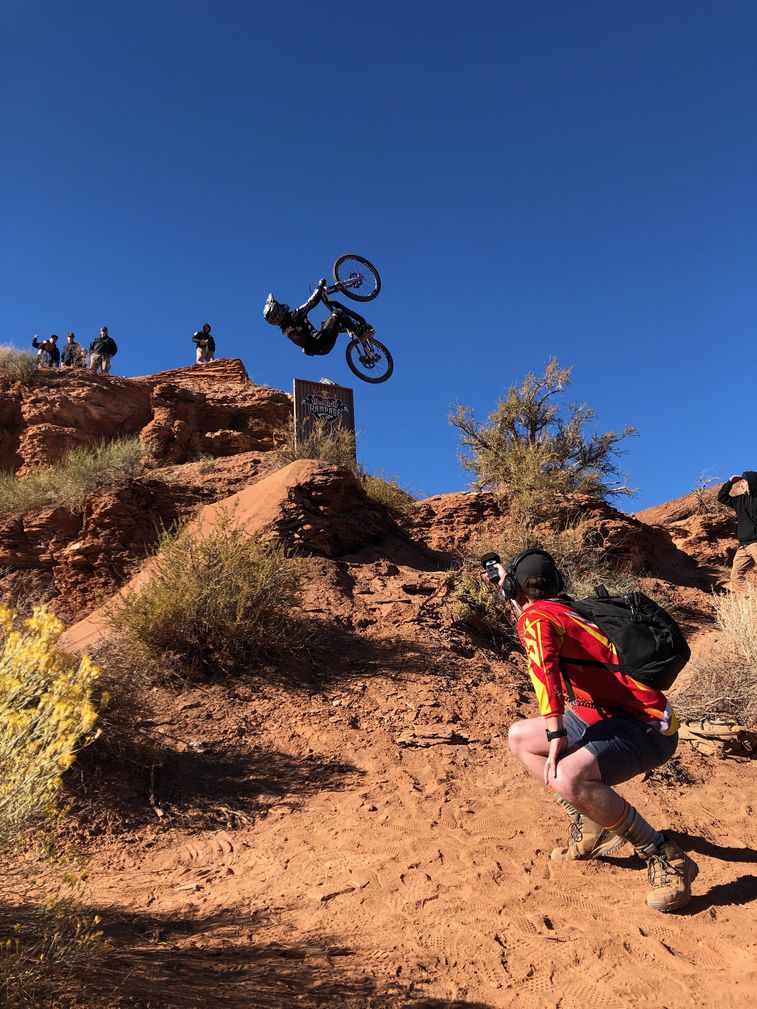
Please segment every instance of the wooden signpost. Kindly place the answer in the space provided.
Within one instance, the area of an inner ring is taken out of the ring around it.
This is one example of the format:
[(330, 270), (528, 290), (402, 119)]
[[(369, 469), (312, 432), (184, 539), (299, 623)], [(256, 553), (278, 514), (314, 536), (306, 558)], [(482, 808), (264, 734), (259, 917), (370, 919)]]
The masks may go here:
[(354, 398), (353, 389), (328, 383), (294, 379), (293, 393), (294, 399), (295, 443), (300, 444), (308, 435), (315, 425), (323, 425), (334, 428), (341, 427), (355, 433)]

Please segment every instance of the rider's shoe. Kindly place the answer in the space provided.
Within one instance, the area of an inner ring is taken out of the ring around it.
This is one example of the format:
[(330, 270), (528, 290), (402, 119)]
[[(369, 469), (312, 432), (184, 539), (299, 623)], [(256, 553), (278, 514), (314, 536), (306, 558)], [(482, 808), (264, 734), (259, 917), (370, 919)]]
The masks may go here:
[(567, 846), (553, 849), (550, 857), (552, 861), (597, 859), (614, 851), (624, 843), (624, 839), (591, 820), (581, 814), (577, 813), (570, 815), (571, 824), (570, 829), (569, 842)]
[(675, 911), (687, 905), (691, 898), (691, 883), (697, 873), (695, 864), (675, 843), (666, 837), (662, 845), (636, 849), (636, 853), (647, 862), (649, 883), (651, 888), (646, 897), (646, 903), (649, 908), (663, 912)]
[(369, 339), (375, 336), (375, 330), (371, 325), (366, 323), (365, 325), (357, 326), (355, 327), (354, 332), (355, 337), (359, 339)]

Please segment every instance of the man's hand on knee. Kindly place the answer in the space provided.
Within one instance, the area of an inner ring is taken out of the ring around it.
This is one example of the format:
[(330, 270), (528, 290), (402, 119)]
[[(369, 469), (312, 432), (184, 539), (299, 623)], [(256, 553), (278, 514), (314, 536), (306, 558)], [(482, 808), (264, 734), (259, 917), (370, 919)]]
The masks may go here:
[(567, 749), (568, 745), (567, 738), (563, 736), (551, 741), (544, 769), (544, 777), (545, 785), (554, 787), (558, 762), (563, 752)]

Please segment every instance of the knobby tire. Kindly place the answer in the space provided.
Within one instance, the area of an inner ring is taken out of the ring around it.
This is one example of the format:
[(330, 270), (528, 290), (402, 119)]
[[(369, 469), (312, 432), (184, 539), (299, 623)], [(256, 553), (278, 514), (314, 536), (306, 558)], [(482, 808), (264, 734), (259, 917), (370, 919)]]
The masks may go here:
[[(346, 254), (339, 257), (334, 263), (333, 272), (336, 283), (340, 285), (341, 293), (354, 300), (364, 302), (373, 301), (381, 291), (381, 279), (378, 271), (372, 263), (362, 256), (355, 254)], [(366, 275), (363, 289), (369, 293), (362, 293), (347, 287), (342, 287), (342, 281), (348, 280), (351, 272), (349, 263), (356, 263), (363, 267)]]
[[(362, 349), (362, 343), (354, 337), (347, 346), (346, 351), (347, 364), (351, 371), (360, 379), (370, 384), (379, 384), (388, 380), (393, 373), (394, 365), (391, 353), (381, 342), (374, 338), (370, 338), (370, 344), (379, 349), (386, 361), (386, 372), (379, 376), (374, 376), (362, 370), (359, 360), (359, 355)], [(352, 360), (355, 355), (355, 361)]]

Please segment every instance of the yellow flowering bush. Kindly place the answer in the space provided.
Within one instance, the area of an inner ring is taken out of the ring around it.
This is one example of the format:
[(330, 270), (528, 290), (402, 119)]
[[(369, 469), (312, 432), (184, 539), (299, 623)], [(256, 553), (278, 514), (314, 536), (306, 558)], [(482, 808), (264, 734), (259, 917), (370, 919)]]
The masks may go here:
[(0, 921), (3, 937), (0, 941), (0, 1005), (21, 1009), (26, 1006), (38, 1005), (39, 1001), (35, 998), (40, 984), (60, 973), (70, 973), (72, 967), (87, 963), (103, 949), (102, 933), (98, 928), (100, 918), (95, 916), (89, 920), (83, 920), (74, 906), (64, 900), (42, 906), (0, 908)]
[(5, 843), (51, 807), (60, 788), (62, 773), (74, 762), (76, 751), (95, 737), (97, 714), (92, 697), (92, 687), (100, 672), (86, 656), (80, 660), (57, 651), (57, 643), (63, 629), (61, 622), (43, 609), (36, 609), (31, 617), (19, 621), (9, 608), (0, 607), (0, 798), (0, 843)]
[[(0, 835), (0, 850), (7, 853), (25, 828), (53, 813), (63, 773), (73, 762), (77, 751), (96, 736), (97, 713), (91, 691), (99, 672), (86, 657), (79, 660), (58, 651), (57, 643), (64, 626), (52, 615), (39, 608), (27, 619), (19, 619), (10, 609), (0, 606)], [(89, 960), (102, 941), (96, 920), (82, 918), (69, 898), (49, 898), (50, 886), (70, 891), (71, 880), (31, 879), (20, 864), (13, 866), (0, 885), (0, 1006), (32, 1005), (36, 986), (79, 963)], [(47, 892), (40, 900), (39, 889)]]

